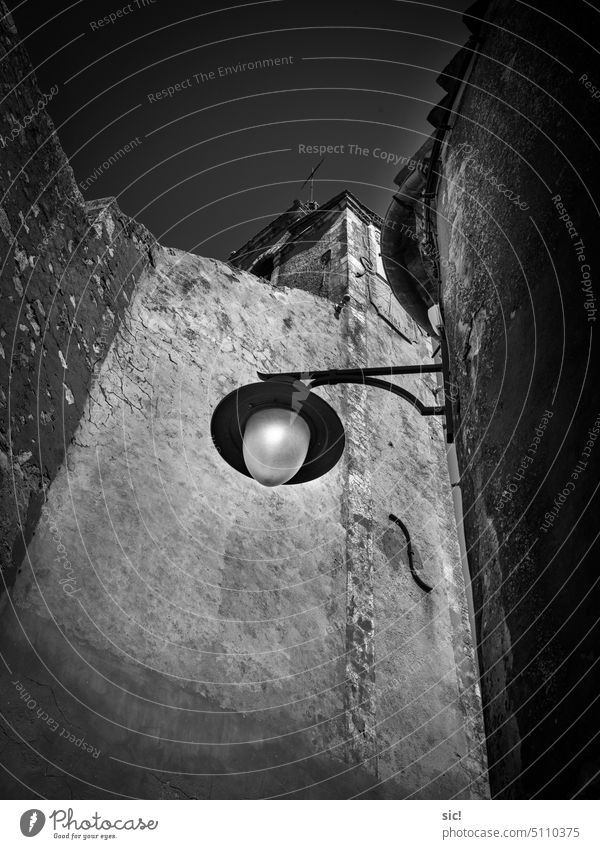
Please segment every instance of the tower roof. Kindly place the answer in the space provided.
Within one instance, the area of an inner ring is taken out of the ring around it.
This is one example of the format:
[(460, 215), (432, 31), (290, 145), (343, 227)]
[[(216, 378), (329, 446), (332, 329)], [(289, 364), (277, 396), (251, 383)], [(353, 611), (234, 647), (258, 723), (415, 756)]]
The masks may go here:
[(352, 193), (345, 189), (320, 206), (313, 207), (308, 203), (296, 199), (291, 207), (275, 218), (242, 246), (230, 254), (229, 262), (248, 271), (258, 257), (277, 244), (284, 241), (301, 227), (303, 229), (319, 221), (324, 212), (328, 212), (337, 207), (341, 209), (349, 207), (362, 219), (381, 227), (383, 223), (382, 219), (365, 205)]

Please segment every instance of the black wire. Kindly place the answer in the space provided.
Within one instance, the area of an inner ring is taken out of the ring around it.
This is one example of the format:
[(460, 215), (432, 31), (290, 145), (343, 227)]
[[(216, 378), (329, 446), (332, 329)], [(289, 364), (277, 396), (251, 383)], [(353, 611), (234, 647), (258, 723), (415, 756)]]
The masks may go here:
[(405, 524), (398, 517), (393, 514), (389, 514), (389, 519), (399, 526), (403, 532), (406, 539), (409, 564), (409, 569), (414, 580), (423, 591), (427, 593), (431, 592), (433, 588), (423, 581), (417, 573), (414, 567), (413, 556), (413, 551), (409, 532)]

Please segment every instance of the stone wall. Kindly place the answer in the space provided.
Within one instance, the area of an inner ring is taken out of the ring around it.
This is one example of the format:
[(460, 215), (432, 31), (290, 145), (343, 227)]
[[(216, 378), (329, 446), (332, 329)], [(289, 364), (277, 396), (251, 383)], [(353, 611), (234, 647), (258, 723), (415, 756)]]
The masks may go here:
[(550, 2), (539, 6), (541, 11), (507, 2), (492, 3), (490, 18), (447, 145), (437, 211), (443, 275), (443, 302), (451, 354), (451, 372), (457, 388), (457, 443), (465, 508), (465, 525), (474, 590), (492, 790), (497, 797), (597, 797), (598, 738), (591, 720), (598, 695), (598, 545), (596, 537), (600, 449), (595, 443), (600, 426), (597, 384), (593, 368), (598, 289), (598, 193), (597, 146), (592, 135), (599, 107), (580, 78), (595, 68), (595, 54), (577, 37), (598, 23), (593, 10)]
[(282, 246), (278, 254), (278, 262), (275, 280), (278, 284), (296, 287), (339, 303), (347, 290), (347, 270), (342, 261), (347, 251), (346, 226), (346, 218), (342, 211), (342, 203), (330, 209), (319, 210), (313, 213), (312, 227), (302, 220), (296, 227), (299, 232)]
[(27, 55), (20, 42), (5, 6), (1, 4), (0, 41), (3, 99), (0, 120), (0, 151), (3, 167), (0, 173), (0, 281), (2, 296), (0, 332), (0, 593), (11, 586), (40, 513), (44, 488), (53, 480), (82, 413), (93, 372), (105, 355), (136, 281), (147, 262), (152, 239), (145, 230), (122, 214), (111, 199), (85, 205), (44, 106), (53, 92), (39, 92)]

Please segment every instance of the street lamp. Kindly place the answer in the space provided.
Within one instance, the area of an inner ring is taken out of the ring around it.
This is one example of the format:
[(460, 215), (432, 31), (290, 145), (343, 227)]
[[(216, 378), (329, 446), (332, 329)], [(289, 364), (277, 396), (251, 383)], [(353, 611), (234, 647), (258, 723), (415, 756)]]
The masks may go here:
[(311, 392), (312, 388), (323, 385), (358, 384), (385, 389), (408, 401), (420, 414), (426, 416), (446, 414), (448, 423), (448, 392), (445, 406), (427, 406), (405, 388), (378, 378), (385, 376), (442, 372), (442, 363), (426, 365), (349, 369), (273, 374), (257, 374), (262, 382), (240, 387), (226, 396), (216, 407), (211, 420), (211, 433), (214, 444), (224, 460), (239, 472), (251, 477), (266, 487), (305, 483), (327, 473), (339, 461), (344, 449), (345, 439), (343, 426), (335, 410), (320, 397)]
[(243, 433), (243, 459), (252, 477), (265, 486), (275, 486), (286, 483), (295, 476), (305, 461), (311, 440), (311, 433), (308, 421), (298, 413), (279, 407), (265, 407), (252, 413), (249, 418)]

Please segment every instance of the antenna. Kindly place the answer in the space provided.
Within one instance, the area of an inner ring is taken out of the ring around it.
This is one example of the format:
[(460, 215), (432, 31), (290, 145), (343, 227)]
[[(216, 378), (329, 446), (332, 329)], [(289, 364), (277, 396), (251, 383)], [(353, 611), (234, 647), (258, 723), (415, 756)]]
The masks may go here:
[(303, 183), (301, 187), (301, 191), (310, 180), (310, 206), (313, 207), (314, 202), (313, 198), (314, 184), (314, 175), (321, 165), (323, 164), (325, 157), (323, 157), (319, 163), (314, 167), (310, 174), (307, 178)]

